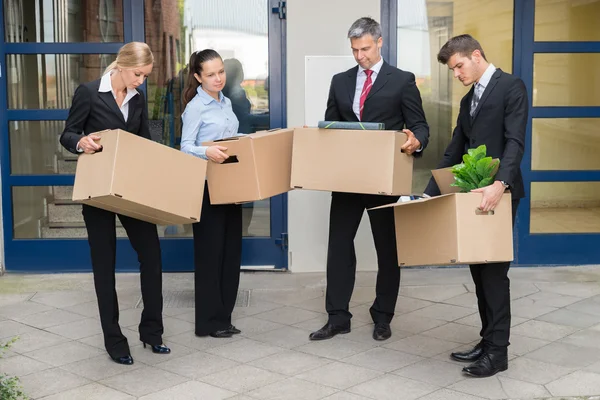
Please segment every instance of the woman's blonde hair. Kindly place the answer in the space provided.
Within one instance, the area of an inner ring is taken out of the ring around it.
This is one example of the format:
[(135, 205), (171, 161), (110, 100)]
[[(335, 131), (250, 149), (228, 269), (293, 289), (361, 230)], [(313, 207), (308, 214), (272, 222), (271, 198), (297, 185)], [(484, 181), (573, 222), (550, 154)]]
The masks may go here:
[(114, 61), (108, 66), (104, 72), (105, 74), (119, 67), (122, 68), (132, 68), (141, 67), (152, 64), (154, 62), (154, 58), (151, 49), (146, 43), (138, 42), (129, 42), (120, 48), (115, 61)]

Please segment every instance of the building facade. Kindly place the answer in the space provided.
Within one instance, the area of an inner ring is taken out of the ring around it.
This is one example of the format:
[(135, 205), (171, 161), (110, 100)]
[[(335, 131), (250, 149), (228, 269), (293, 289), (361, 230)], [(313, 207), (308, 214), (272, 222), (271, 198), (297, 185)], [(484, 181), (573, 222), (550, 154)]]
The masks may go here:
[[(83, 271), (91, 269), (85, 229), (79, 205), (70, 202), (76, 157), (62, 149), (58, 142), (75, 88), (81, 83), (99, 78), (122, 44), (134, 40), (148, 42), (155, 55), (154, 69), (145, 86), (153, 139), (176, 148), (180, 139), (181, 94), (187, 75), (186, 62), (193, 51), (214, 47), (227, 62), (229, 98), (240, 100), (236, 107), (242, 133), (278, 127), (304, 125), (307, 121), (306, 56), (352, 56), (345, 33), (354, 19), (367, 15), (380, 20), (384, 29), (384, 60), (416, 74), (431, 132), (430, 145), (415, 167), (413, 191), (421, 191), (450, 139), (461, 97), (468, 91), (436, 59), (437, 51), (449, 37), (468, 32), (480, 40), (489, 60), (502, 69), (522, 77), (528, 89), (531, 107), (523, 169), (528, 197), (521, 203), (515, 228), (515, 265), (594, 264), (600, 262), (600, 251), (595, 244), (600, 238), (600, 128), (600, 33), (595, 24), (600, 18), (600, 0), (348, 0), (340, 1), (294, 0), (283, 2), (272, 0), (4, 0), (0, 7), (0, 160), (2, 188), (3, 265), (10, 271)], [(268, 269), (289, 269), (295, 272), (324, 270), (327, 241), (329, 194), (297, 191), (244, 207), (243, 266)], [(192, 270), (191, 226), (159, 226), (165, 270), (179, 271)], [(376, 269), (375, 256), (366, 217), (355, 240), (360, 269)], [(117, 226), (119, 270), (135, 270), (138, 262), (122, 228)]]

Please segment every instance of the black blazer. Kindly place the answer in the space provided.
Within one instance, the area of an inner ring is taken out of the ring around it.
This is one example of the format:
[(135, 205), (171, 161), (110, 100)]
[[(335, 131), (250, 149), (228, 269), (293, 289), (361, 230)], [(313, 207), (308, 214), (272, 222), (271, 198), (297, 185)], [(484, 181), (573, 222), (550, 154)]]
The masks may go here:
[[(425, 150), (429, 139), (429, 129), (422, 106), (420, 94), (416, 84), (414, 74), (401, 70), (383, 62), (381, 69), (365, 101), (363, 111), (363, 122), (373, 122), (384, 123), (387, 130), (401, 130), (406, 127), (412, 131)], [(355, 94), (358, 66), (338, 74), (332, 78), (325, 116), (325, 120), (332, 121), (359, 121), (352, 108)], [(422, 153), (414, 153), (416, 157)]]
[[(438, 168), (449, 167), (462, 162), (462, 157), (469, 149), (485, 144), (487, 148), (487, 155), (500, 160), (500, 166), (495, 179), (509, 184), (513, 199), (523, 198), (525, 194), (520, 166), (524, 151), (524, 147), (528, 117), (528, 98), (525, 85), (521, 79), (497, 69), (484, 92), (473, 117), (469, 113), (474, 87), (462, 98), (456, 127), (451, 141), (447, 148)], [(424, 193), (433, 196), (441, 193), (432, 177)]]
[(76, 89), (64, 130), (60, 137), (60, 143), (71, 152), (77, 154), (76, 146), (82, 134), (86, 135), (108, 129), (121, 129), (151, 140), (149, 129), (147, 110), (143, 92), (139, 90), (137, 95), (130, 99), (129, 104), (128, 118), (126, 123), (111, 91), (99, 93), (100, 79), (88, 83), (82, 84)]

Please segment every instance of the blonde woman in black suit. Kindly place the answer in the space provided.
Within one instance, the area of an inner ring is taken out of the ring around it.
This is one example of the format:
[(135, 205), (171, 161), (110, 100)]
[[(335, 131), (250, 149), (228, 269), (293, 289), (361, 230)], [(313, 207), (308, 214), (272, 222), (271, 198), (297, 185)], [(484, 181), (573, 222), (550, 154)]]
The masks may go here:
[[(94, 280), (106, 350), (112, 359), (119, 364), (132, 365), (133, 361), (127, 339), (122, 333), (119, 324), (119, 309), (115, 285), (116, 232), (115, 215), (119, 218), (138, 256), (141, 274), (141, 286), (144, 308), (139, 326), (140, 341), (149, 345), (154, 353), (167, 354), (171, 350), (163, 344), (162, 297), (162, 271), (160, 246), (156, 225), (84, 204), (82, 211), (86, 226), (91, 253)], [(101, 79), (82, 84), (76, 89), (64, 130), (60, 138), (61, 144), (68, 150), (76, 154), (83, 153), (92, 154), (100, 150), (99, 137), (92, 133), (108, 129), (120, 129), (150, 139), (147, 111), (144, 95), (138, 88), (152, 71), (154, 59), (151, 51), (146, 43), (132, 42), (125, 45), (119, 50), (116, 60), (106, 70)]]

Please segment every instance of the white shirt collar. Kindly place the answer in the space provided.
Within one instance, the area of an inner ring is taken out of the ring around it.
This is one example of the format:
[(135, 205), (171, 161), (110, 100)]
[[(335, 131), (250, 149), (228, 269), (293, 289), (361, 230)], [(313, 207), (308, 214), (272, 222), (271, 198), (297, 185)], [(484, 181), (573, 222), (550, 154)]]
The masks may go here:
[[(384, 61), (382, 56), (381, 58), (380, 56), (380, 60), (369, 69), (375, 73), (373, 74), (378, 75), (382, 66)], [(362, 67), (363, 66), (358, 65), (358, 72), (359, 74), (366, 70)]]
[[(112, 87), (111, 80), (110, 76), (111, 78), (112, 71), (110, 71), (102, 76), (100, 83), (100, 85), (98, 91), (101, 92), (113, 92), (113, 96), (115, 96), (115, 94)], [(127, 88), (127, 96), (128, 100), (138, 94), (138, 93), (136, 89)]]
[(488, 85), (492, 77), (496, 70), (496, 67), (492, 64), (490, 63), (480, 79), (478, 83), (485, 89)]

